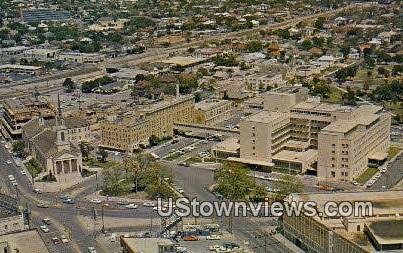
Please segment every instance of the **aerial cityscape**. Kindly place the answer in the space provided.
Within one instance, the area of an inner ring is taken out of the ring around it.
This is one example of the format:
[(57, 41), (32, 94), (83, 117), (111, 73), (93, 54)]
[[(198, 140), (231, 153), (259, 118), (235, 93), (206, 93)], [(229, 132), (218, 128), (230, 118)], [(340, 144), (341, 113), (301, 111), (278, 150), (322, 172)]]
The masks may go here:
[(344, 253), (403, 252), (403, 3), (399, 0), (292, 0), (0, 0), (0, 253), (254, 253)]

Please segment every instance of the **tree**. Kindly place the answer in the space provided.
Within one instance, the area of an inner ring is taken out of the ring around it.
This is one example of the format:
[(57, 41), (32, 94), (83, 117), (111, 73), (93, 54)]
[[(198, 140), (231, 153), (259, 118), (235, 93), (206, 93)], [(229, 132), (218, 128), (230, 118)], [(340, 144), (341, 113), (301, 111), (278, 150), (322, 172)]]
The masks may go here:
[(154, 166), (157, 164), (155, 158), (154, 158), (149, 154), (143, 153), (139, 153), (137, 154), (124, 160), (123, 163), (125, 169), (129, 176), (134, 182), (135, 188), (135, 192), (137, 192), (138, 191), (139, 179), (143, 177), (146, 170)]
[(91, 151), (94, 149), (89, 143), (85, 142), (81, 142), (80, 144), (79, 142), (79, 146), (82, 156), (82, 157), (87, 159)]
[(397, 75), (403, 73), (403, 65), (399, 64), (400, 65), (394, 65), (392, 70), (392, 74), (395, 75)]
[(63, 83), (63, 87), (64, 87), (67, 93), (69, 93), (75, 90), (76, 88), (76, 86), (74, 82), (71, 78), (66, 78)]
[(248, 52), (252, 53), (261, 51), (263, 48), (263, 46), (261, 42), (259, 41), (250, 41), (249, 43), (248, 41), (247, 48)]
[(232, 201), (240, 201), (245, 200), (249, 197), (255, 197), (262, 192), (261, 186), (256, 185), (255, 181), (248, 175), (249, 171), (245, 166), (235, 163), (225, 163), (223, 167), (215, 171), (214, 174), (217, 184), (215, 190), (221, 194), (225, 198)]
[(347, 87), (347, 93), (343, 93), (342, 97), (343, 101), (344, 104), (349, 105), (356, 105), (356, 100), (357, 100), (355, 92), (351, 89), (349, 88), (351, 87)]
[(304, 40), (301, 44), (301, 49), (307, 51), (313, 47), (313, 45), (312, 41), (307, 39), (308, 40)]
[(26, 147), (24, 142), (22, 141), (16, 141), (12, 144), (12, 149), (14, 154), (15, 153), (17, 157), (24, 158), (26, 155), (25, 149)]
[(389, 76), (389, 71), (384, 67), (378, 67), (378, 74), (381, 75), (382, 75), (386, 78), (390, 77)]
[(303, 188), (303, 184), (302, 184), (301, 180), (294, 176), (288, 175), (284, 175), (279, 179), (281, 180), (273, 182), (273, 188), (278, 190), (278, 191), (274, 197), (278, 200), (282, 200), (290, 194), (293, 193), (297, 193), (302, 192)]
[(323, 29), (325, 19), (324, 17), (320, 17), (316, 19), (315, 24), (314, 23), (315, 28), (319, 29)]
[(158, 144), (160, 140), (157, 136), (153, 135), (152, 134), (149, 138), (149, 142), (151, 146), (155, 146), (158, 145)]

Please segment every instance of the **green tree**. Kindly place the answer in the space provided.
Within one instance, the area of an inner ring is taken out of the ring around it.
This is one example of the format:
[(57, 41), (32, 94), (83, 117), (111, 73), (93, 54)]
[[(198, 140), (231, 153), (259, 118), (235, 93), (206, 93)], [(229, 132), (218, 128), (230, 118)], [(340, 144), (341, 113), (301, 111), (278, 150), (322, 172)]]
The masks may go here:
[(63, 87), (64, 87), (67, 93), (70, 93), (76, 89), (76, 85), (72, 79), (70, 78), (66, 78), (63, 83)]
[(301, 181), (301, 180), (294, 176), (288, 175), (283, 175), (280, 179), (279, 181), (275, 181), (273, 184), (273, 188), (278, 190), (279, 191), (275, 194), (275, 198), (278, 200), (282, 200), (290, 194), (293, 193), (299, 193), (303, 191), (303, 185)]
[(24, 158), (26, 155), (25, 149), (26, 147), (24, 142), (22, 141), (16, 141), (12, 144), (12, 149), (14, 154), (15, 153), (17, 157)]
[(315, 24), (314, 23), (315, 28), (319, 29), (323, 29), (324, 24), (325, 20), (325, 19), (324, 17), (320, 17), (316, 19)]

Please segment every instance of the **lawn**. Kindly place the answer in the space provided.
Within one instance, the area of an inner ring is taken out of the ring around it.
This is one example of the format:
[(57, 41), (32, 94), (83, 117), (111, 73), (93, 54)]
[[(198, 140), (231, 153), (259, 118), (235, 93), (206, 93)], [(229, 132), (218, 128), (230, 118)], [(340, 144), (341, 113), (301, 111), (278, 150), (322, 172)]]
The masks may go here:
[(172, 153), (165, 157), (164, 159), (170, 161), (172, 161), (180, 157), (182, 154), (180, 153), (174, 152), (176, 153)]
[(343, 92), (340, 90), (334, 87), (330, 87), (330, 92), (328, 94), (329, 98), (325, 100), (332, 103), (342, 103), (342, 96)]
[(89, 159), (86, 161), (84, 161), (84, 165), (88, 166), (89, 167), (93, 167), (106, 168), (110, 167), (115, 163), (111, 161), (104, 162), (100, 162), (94, 159)]
[(388, 151), (388, 160), (392, 159), (395, 156), (403, 149), (399, 148), (401, 147), (391, 146)]
[(200, 163), (204, 161), (205, 162), (214, 162), (217, 160), (214, 158), (205, 158), (203, 159), (199, 157), (192, 157), (188, 159), (187, 158), (186, 163), (191, 164), (196, 163)]
[(378, 172), (378, 168), (372, 167), (368, 167), (366, 171), (361, 174), (356, 180), (356, 182), (361, 183), (359, 184), (363, 184), (365, 183), (371, 178)]

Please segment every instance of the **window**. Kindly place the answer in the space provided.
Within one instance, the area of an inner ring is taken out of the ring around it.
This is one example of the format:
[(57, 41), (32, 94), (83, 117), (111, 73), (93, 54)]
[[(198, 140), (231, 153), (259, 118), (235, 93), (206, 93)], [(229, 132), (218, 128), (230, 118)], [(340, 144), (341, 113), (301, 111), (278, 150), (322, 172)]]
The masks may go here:
[(335, 171), (331, 171), (331, 176), (334, 177), (335, 177)]

